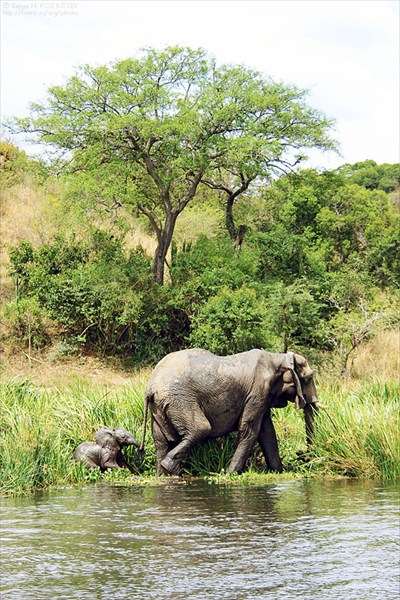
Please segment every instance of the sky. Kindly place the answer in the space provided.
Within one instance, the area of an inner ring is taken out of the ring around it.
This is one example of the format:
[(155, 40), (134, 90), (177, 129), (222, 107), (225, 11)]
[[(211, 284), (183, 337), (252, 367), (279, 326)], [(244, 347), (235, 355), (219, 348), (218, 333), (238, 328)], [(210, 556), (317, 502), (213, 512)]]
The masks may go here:
[[(379, 164), (400, 162), (399, 123), (399, 2), (395, 0), (147, 0), (6, 1), (1, 0), (1, 92), (0, 105), (2, 121), (12, 116), (22, 117), (29, 114), (29, 103), (44, 99), (49, 86), (62, 84), (73, 75), (80, 64), (102, 65), (133, 56), (143, 47), (161, 48), (168, 45), (182, 45), (194, 48), (202, 47), (220, 63), (236, 63), (255, 69), (276, 80), (309, 90), (308, 103), (336, 121), (334, 136), (340, 143), (341, 154), (311, 152), (309, 166), (322, 169), (372, 159)], [(14, 142), (32, 154), (33, 149), (17, 137)], [(7, 131), (2, 131), (2, 137), (11, 138)]]

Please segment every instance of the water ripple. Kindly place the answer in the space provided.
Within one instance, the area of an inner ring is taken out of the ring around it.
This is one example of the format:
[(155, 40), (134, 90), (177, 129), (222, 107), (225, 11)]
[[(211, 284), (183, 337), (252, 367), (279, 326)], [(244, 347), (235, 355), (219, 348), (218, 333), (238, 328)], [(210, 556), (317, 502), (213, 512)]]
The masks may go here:
[(186, 486), (175, 485), (142, 489), (113, 487), (107, 484), (37, 496), (33, 499), (6, 499), (3, 503), (1, 558), (2, 569), (1, 598), (5, 600), (67, 598), (112, 600), (148, 598), (158, 600), (175, 599), (206, 600), (288, 599), (390, 599), (398, 597), (399, 585), (398, 553), (399, 531), (398, 493), (395, 483), (357, 482), (340, 481), (336, 482), (285, 482), (261, 488), (239, 489), (209, 485), (199, 482)]

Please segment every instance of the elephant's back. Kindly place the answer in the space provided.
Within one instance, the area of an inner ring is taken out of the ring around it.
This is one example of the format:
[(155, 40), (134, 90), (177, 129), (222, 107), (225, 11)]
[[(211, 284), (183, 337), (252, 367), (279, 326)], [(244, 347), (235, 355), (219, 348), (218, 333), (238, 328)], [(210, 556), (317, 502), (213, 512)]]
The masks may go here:
[(193, 359), (199, 358), (201, 363), (203, 358), (208, 357), (215, 357), (212, 353), (203, 349), (193, 348), (195, 349), (187, 349), (173, 352), (165, 356), (154, 368), (150, 376), (146, 389), (146, 395), (151, 395), (156, 391), (160, 392), (162, 387), (169, 386), (172, 380), (176, 381), (182, 378), (186, 379), (194, 368), (193, 364)]
[(196, 348), (178, 351), (166, 355), (156, 366), (150, 376), (146, 390), (146, 397), (157, 400), (184, 395), (187, 399), (191, 396), (198, 399), (200, 395), (210, 396), (215, 398), (231, 393), (245, 395), (254, 378), (254, 373), (260, 354), (264, 351), (256, 350), (221, 357), (203, 349)]
[(91, 452), (96, 444), (92, 442), (83, 442), (74, 450), (73, 455), (74, 460), (79, 460), (83, 458), (84, 457), (90, 456)]
[(150, 392), (155, 383), (158, 387), (164, 381), (179, 377), (192, 378), (196, 373), (203, 377), (206, 372), (210, 375), (212, 373), (218, 373), (243, 369), (248, 372), (255, 368), (261, 355), (268, 354), (261, 350), (256, 349), (232, 355), (224, 356), (218, 356), (205, 349), (195, 348), (191, 349), (186, 349), (170, 353), (160, 360), (153, 370), (149, 379), (147, 388)]

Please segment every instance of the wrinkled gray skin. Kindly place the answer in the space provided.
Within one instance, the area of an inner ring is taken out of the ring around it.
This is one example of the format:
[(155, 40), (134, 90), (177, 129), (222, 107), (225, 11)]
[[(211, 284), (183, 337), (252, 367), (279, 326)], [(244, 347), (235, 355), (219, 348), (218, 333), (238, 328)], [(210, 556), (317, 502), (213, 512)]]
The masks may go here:
[(181, 475), (181, 464), (193, 446), (207, 439), (223, 436), (238, 430), (238, 445), (229, 467), (229, 472), (243, 472), (254, 445), (258, 440), (269, 469), (280, 472), (282, 468), (275, 431), (271, 418), (270, 408), (282, 408), (290, 401), (296, 403), (296, 407), (304, 409), (308, 445), (310, 444), (313, 431), (313, 413), (317, 405), (317, 396), (312, 371), (304, 357), (293, 353), (279, 354), (270, 353), (257, 349), (225, 357), (220, 357), (202, 349), (192, 349), (172, 353), (163, 358), (152, 372), (145, 393), (145, 417), (149, 406), (152, 419), (152, 433), (155, 444), (157, 460), (157, 474), (167, 473)]
[(103, 473), (106, 469), (119, 468), (126, 468), (133, 472), (133, 468), (124, 460), (122, 453), (121, 448), (125, 446), (133, 445), (139, 448), (139, 443), (128, 430), (121, 428), (114, 429), (107, 427), (97, 431), (95, 435), (95, 442), (83, 442), (74, 450), (73, 457), (75, 461), (83, 462), (87, 467), (92, 468), (99, 467)]

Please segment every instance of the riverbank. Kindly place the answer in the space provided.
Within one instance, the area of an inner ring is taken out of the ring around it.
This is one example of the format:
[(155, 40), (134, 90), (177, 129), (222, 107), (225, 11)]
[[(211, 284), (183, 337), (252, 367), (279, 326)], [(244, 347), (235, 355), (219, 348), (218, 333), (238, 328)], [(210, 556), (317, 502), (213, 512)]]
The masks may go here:
[[(146, 455), (143, 462), (132, 447), (123, 451), (136, 470), (135, 476), (124, 470), (102, 474), (99, 470), (89, 471), (72, 460), (73, 449), (82, 441), (93, 440), (93, 433), (103, 425), (126, 427), (140, 441), (142, 437), (143, 409), (143, 393), (149, 373), (147, 369), (131, 373), (113, 370), (107, 365), (96, 364), (95, 376), (79, 376), (79, 365), (56, 365), (52, 374), (38, 363), (34, 378), (28, 378), (25, 373), (14, 373), (0, 381), (1, 447), (0, 494), (25, 494), (54, 487), (75, 485), (104, 479), (129, 485), (155, 484), (155, 458), (153, 442), (149, 428), (146, 433)], [(273, 478), (332, 477), (354, 477), (392, 479), (400, 476), (400, 461), (399, 382), (393, 379), (384, 380), (375, 377), (353, 380), (334, 379), (318, 383), (319, 399), (328, 409), (319, 413), (314, 447), (306, 462), (299, 460), (296, 451), (305, 447), (304, 421), (301, 414), (292, 406), (274, 411), (274, 421), (285, 471), (282, 475), (263, 474), (264, 462), (258, 448), (251, 459), (249, 472), (239, 476), (224, 475), (233, 452), (235, 442), (234, 437), (213, 441), (194, 449), (186, 466), (187, 475), (206, 477), (210, 482), (248, 485), (265, 483)]]

